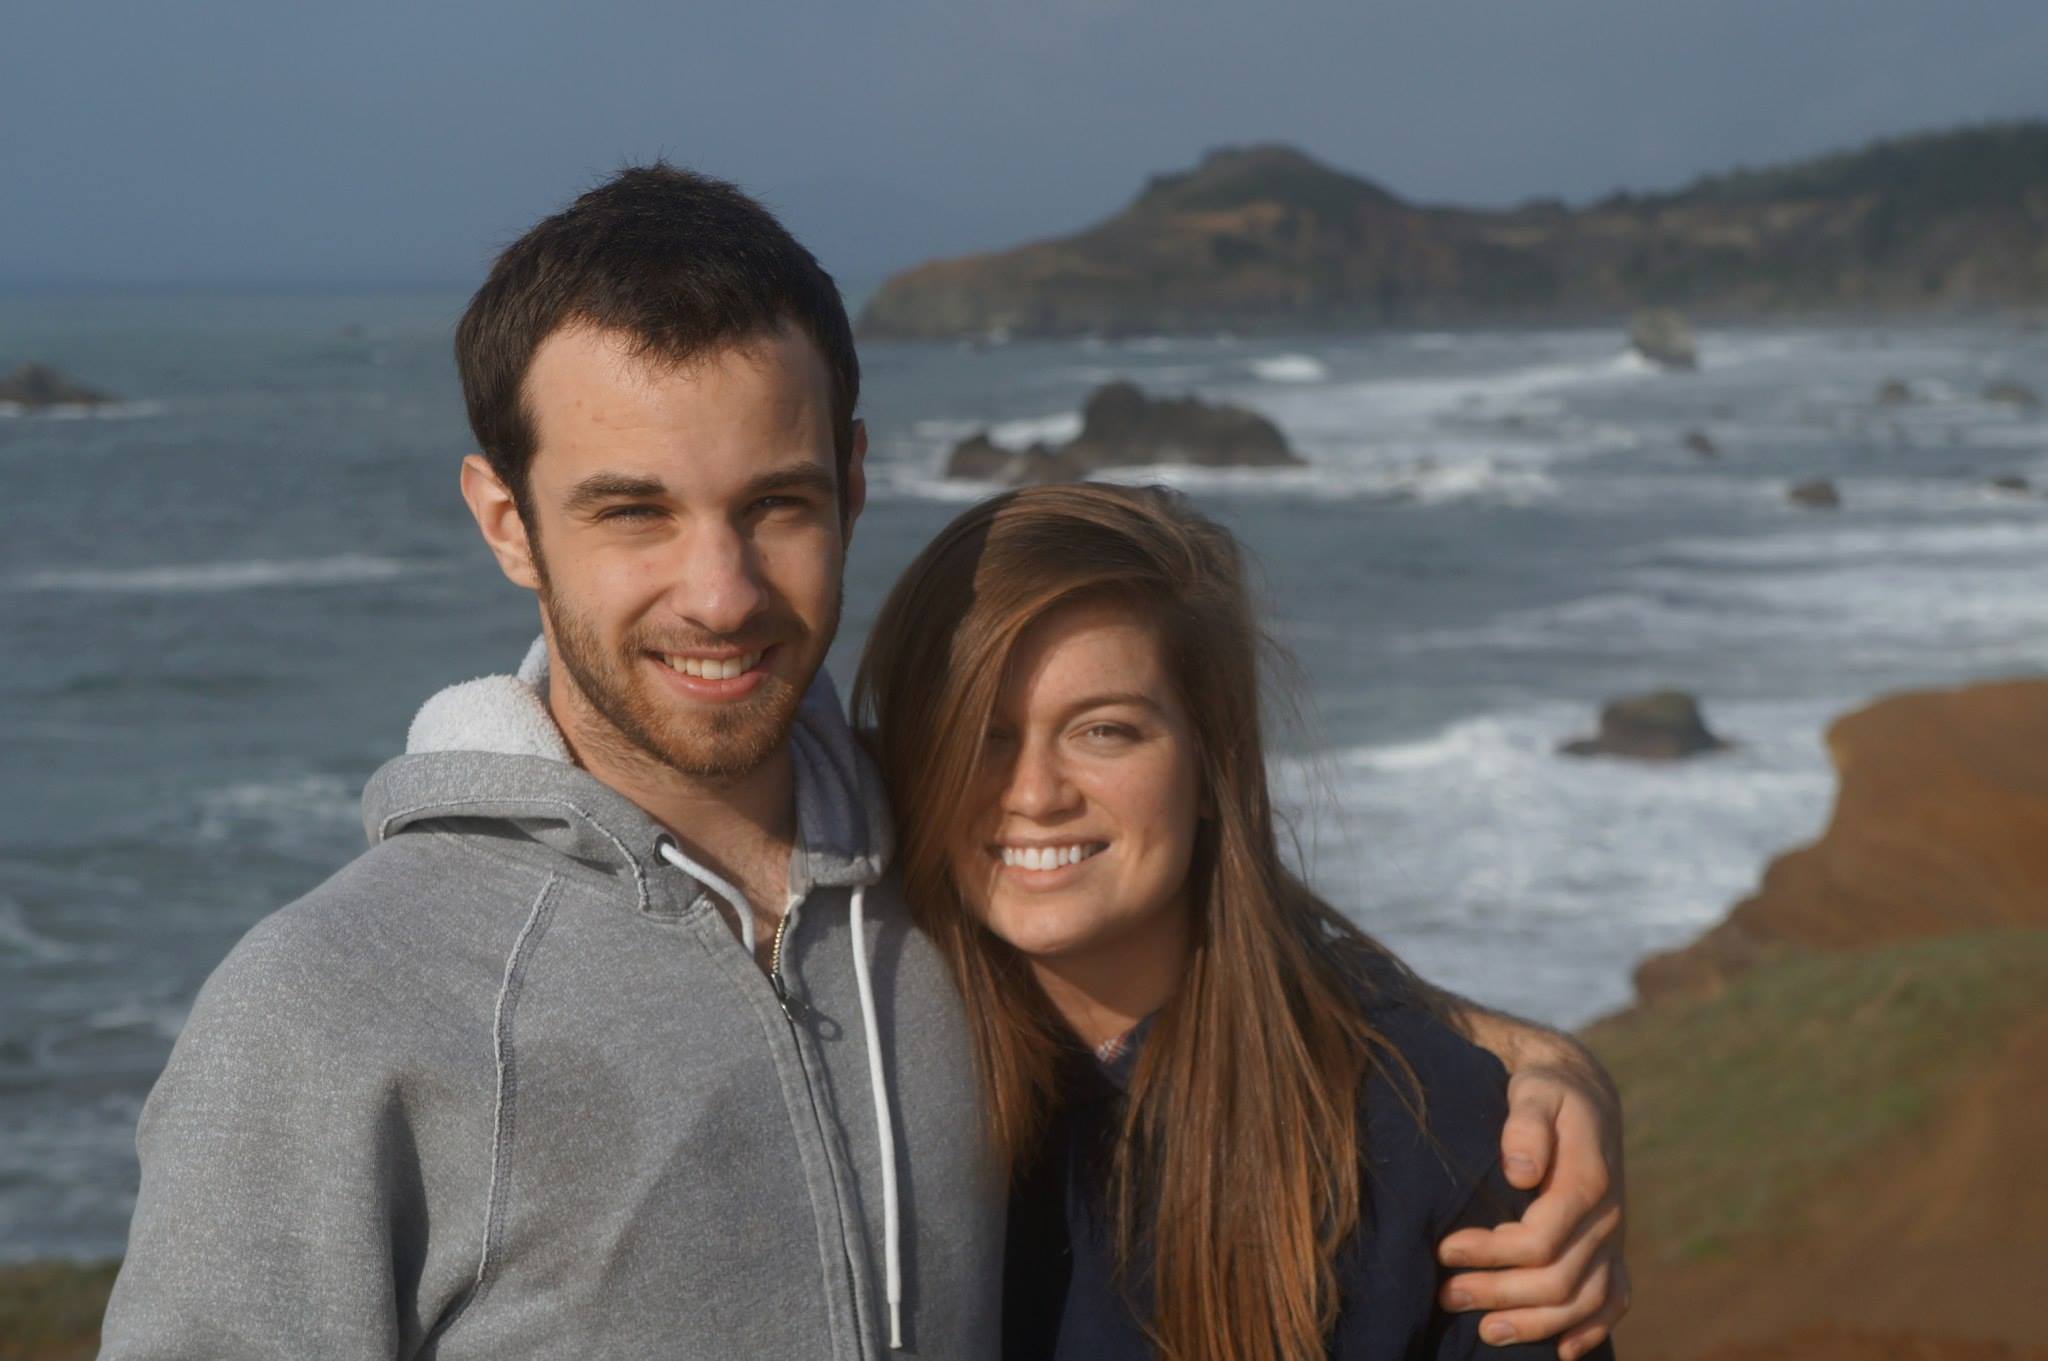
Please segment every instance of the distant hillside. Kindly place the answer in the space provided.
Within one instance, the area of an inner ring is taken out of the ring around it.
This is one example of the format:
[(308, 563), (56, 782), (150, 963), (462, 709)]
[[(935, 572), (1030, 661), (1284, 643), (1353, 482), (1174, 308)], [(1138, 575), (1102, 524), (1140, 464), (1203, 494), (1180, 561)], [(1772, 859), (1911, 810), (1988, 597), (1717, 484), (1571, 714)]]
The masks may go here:
[(2048, 302), (2048, 122), (2019, 122), (1907, 137), (1784, 167), (1714, 176), (1672, 194), (1618, 195), (1575, 210), (1552, 200), (1501, 212), (1421, 206), (1282, 145), (1216, 149), (1191, 171), (1155, 177), (1124, 211), (1073, 236), (919, 266), (888, 279), (860, 315), (867, 336), (909, 338), (1294, 330), (1612, 316), (1644, 303), (1676, 304), (1713, 316), (1781, 311), (1958, 309)]

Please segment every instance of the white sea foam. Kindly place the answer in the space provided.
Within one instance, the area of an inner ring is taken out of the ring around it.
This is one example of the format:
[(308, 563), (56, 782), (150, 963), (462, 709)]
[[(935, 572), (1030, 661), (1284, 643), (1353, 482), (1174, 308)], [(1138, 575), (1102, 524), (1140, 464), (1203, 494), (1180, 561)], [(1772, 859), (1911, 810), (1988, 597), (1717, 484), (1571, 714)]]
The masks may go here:
[(1681, 538), (1656, 546), (1645, 559), (1742, 566), (1775, 566), (1866, 562), (1891, 566), (1904, 561), (1937, 561), (1950, 564), (2023, 557), (2048, 562), (2048, 514), (2034, 520), (1976, 524), (1938, 523), (1878, 528), (1842, 523), (1803, 526), (1801, 531), (1721, 538)]
[(85, 1025), (88, 1030), (102, 1033), (143, 1032), (167, 1041), (176, 1039), (187, 1017), (189, 1008), (171, 1003), (145, 1003), (129, 999), (85, 1017)]
[(1035, 417), (1014, 419), (996, 424), (990, 430), (990, 437), (998, 444), (1008, 447), (1022, 449), (1037, 441), (1057, 445), (1071, 440), (1081, 432), (1082, 420), (1079, 411), (1068, 411)]
[(1329, 369), (1323, 361), (1313, 356), (1296, 353), (1289, 353), (1252, 360), (1249, 366), (1254, 374), (1264, 381), (1278, 383), (1312, 383), (1324, 381), (1329, 377)]
[(318, 559), (260, 559), (212, 563), (172, 564), (130, 569), (47, 569), (19, 575), (7, 583), (16, 589), (47, 591), (170, 593), (233, 591), (264, 588), (344, 585), (392, 579), (412, 571), (410, 564), (396, 559), (368, 555), (350, 554)]
[(1588, 659), (1776, 653), (1781, 669), (1795, 667), (1792, 657), (1825, 658), (1833, 668), (1870, 664), (1888, 668), (1926, 658), (1908, 671), (1925, 673), (1929, 661), (1994, 670), (2048, 665), (2048, 591), (2041, 590), (2041, 563), (2048, 554), (2048, 528), (1992, 526), (1978, 543), (1952, 526), (1922, 526), (1888, 535), (1875, 531), (1839, 531), (1841, 537), (1766, 536), (1751, 547), (1732, 540), (1682, 540), (1658, 550), (1667, 566), (1632, 564), (1601, 589), (1568, 600), (1508, 613), (1481, 624), (1428, 629), (1385, 640), (1385, 647), (1408, 653), (1451, 650), (1568, 655)]
[(27, 922), (20, 904), (11, 898), (0, 895), (0, 959), (10, 954), (38, 963), (63, 962), (77, 958), (80, 952), (75, 948), (41, 933)]
[(1819, 740), (1828, 706), (1733, 704), (1713, 708), (1708, 719), (1739, 746), (1722, 753), (1666, 765), (1560, 757), (1555, 744), (1592, 728), (1592, 708), (1550, 703), (1519, 711), (1473, 716), (1417, 740), (1276, 763), (1275, 781), (1300, 837), (1304, 867), (1319, 889), (1435, 980), (1563, 1025), (1581, 1022), (1627, 1002), (1629, 970), (1644, 954), (1678, 944), (1715, 920), (1749, 889), (1769, 856), (1819, 831), (1834, 783)]
[(78, 403), (63, 403), (30, 408), (20, 402), (0, 401), (0, 418), (52, 420), (56, 421), (145, 419), (163, 414), (169, 408), (165, 402), (151, 400), (135, 400), (92, 404)]
[(334, 775), (304, 774), (273, 779), (239, 783), (202, 792), (197, 799), (196, 840), (215, 843), (253, 838), (273, 844), (323, 844), (358, 826), (358, 790), (348, 781)]

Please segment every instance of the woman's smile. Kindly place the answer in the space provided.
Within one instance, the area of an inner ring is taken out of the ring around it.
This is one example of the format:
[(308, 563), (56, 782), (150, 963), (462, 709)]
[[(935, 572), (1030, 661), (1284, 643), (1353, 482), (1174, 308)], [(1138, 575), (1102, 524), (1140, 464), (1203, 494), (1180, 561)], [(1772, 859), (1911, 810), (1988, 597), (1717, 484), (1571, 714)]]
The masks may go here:
[(1027, 877), (1026, 882), (1048, 883), (1061, 870), (1079, 867), (1110, 848), (1108, 841), (1090, 840), (1071, 840), (1060, 843), (999, 843), (990, 847), (990, 852), (1006, 869)]

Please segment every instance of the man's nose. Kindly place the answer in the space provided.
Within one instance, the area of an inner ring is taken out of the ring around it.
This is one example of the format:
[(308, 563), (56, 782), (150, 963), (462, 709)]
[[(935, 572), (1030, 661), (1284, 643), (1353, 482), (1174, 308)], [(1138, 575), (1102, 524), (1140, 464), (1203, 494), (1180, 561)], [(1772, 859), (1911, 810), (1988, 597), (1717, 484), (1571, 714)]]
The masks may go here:
[(692, 536), (677, 568), (678, 576), (670, 591), (676, 611), (707, 632), (723, 635), (738, 634), (765, 607), (769, 599), (753, 544), (733, 527), (711, 526)]

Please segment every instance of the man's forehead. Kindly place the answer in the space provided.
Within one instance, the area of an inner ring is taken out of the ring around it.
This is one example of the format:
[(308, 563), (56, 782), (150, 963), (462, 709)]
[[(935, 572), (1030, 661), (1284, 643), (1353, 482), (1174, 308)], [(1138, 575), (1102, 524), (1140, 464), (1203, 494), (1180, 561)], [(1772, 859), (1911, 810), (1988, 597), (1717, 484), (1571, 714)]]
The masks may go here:
[(715, 462), (722, 481), (742, 479), (795, 462), (810, 462), (830, 472), (835, 465), (830, 383), (820, 354), (800, 331), (758, 336), (678, 362), (646, 357), (633, 336), (578, 326), (551, 333), (530, 366), (524, 395), (535, 442), (534, 471), (550, 482), (577, 481), (599, 471), (658, 481), (693, 480)]
[(688, 379), (723, 366), (792, 367), (823, 384), (822, 392), (829, 397), (830, 371), (822, 351), (802, 328), (788, 321), (705, 344), (676, 348), (633, 332), (574, 317), (544, 336), (528, 363), (526, 377), (529, 393), (537, 376), (546, 385), (558, 380), (606, 382), (628, 388), (648, 388), (679, 377)]

